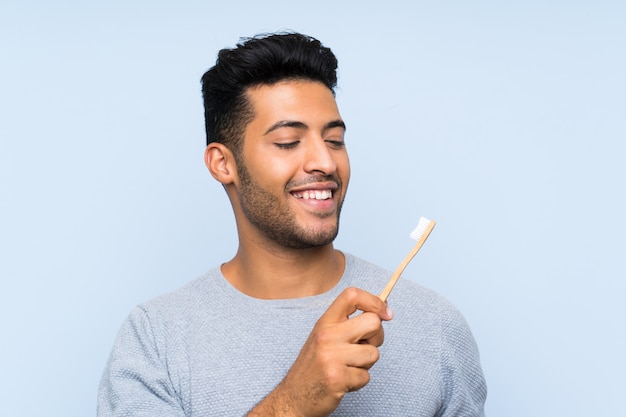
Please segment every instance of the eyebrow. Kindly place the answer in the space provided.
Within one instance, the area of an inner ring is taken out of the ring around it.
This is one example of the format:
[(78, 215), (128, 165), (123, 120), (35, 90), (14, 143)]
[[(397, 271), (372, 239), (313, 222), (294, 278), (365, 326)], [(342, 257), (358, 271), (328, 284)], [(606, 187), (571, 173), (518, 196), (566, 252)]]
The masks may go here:
[[(283, 120), (275, 123), (262, 135), (266, 135), (278, 129), (287, 127), (288, 128), (292, 128), (301, 129), (305, 130), (309, 128), (305, 123), (298, 121), (287, 120)], [(345, 132), (346, 128), (345, 123), (341, 120), (334, 120), (325, 124), (322, 130), (323, 132), (329, 129), (338, 128), (342, 128)]]

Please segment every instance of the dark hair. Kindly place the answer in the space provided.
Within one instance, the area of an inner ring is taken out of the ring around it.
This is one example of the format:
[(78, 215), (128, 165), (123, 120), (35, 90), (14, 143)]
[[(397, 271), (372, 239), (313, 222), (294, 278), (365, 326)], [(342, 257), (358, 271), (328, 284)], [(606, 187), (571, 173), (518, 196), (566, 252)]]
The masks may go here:
[(207, 145), (212, 142), (224, 143), (238, 156), (245, 128), (255, 115), (246, 95), (247, 89), (261, 85), (270, 85), (285, 80), (308, 80), (321, 82), (329, 88), (333, 94), (337, 83), (337, 59), (330, 49), (324, 46), (317, 39), (298, 33), (278, 33), (241, 39), (236, 48), (220, 50), (215, 65), (202, 76), (202, 88), (205, 110), (205, 126), (207, 138)]

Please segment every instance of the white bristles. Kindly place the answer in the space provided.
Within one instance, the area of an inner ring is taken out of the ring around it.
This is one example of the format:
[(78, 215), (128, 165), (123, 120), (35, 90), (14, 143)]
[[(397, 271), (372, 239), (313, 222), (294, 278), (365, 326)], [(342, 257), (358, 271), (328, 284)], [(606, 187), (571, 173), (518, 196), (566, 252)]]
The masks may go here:
[(421, 238), (431, 221), (425, 217), (421, 217), (416, 228), (411, 232), (410, 237), (418, 241)]

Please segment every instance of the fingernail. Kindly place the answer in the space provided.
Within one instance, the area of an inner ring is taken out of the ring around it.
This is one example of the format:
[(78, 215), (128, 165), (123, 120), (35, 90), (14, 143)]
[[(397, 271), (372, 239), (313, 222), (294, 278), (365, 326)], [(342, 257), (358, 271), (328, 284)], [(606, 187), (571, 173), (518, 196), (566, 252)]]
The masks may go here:
[(390, 320), (391, 319), (393, 318), (393, 312), (387, 305), (386, 312), (387, 316), (388, 316)]

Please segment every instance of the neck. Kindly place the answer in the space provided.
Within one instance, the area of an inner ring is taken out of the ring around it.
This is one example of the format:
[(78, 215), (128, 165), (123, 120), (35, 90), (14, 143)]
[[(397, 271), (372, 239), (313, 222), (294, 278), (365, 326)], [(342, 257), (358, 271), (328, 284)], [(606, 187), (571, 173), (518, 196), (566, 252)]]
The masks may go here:
[(238, 252), (232, 260), (222, 265), (222, 272), (228, 281), (240, 291), (252, 297), (263, 299), (280, 299), (299, 298), (321, 294), (329, 290), (340, 280), (345, 268), (345, 259), (342, 253), (334, 249), (332, 244), (319, 247), (304, 249), (274, 248), (270, 246), (256, 245), (240, 241)]

